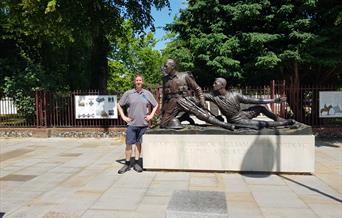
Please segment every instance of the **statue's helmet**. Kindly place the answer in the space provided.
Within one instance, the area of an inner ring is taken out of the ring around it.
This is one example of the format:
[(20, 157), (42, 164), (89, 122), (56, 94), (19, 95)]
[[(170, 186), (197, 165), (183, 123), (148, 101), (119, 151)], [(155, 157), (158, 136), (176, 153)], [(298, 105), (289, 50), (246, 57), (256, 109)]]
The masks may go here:
[(181, 124), (179, 120), (180, 119), (174, 118), (168, 123), (167, 128), (172, 129), (180, 129), (184, 128)]

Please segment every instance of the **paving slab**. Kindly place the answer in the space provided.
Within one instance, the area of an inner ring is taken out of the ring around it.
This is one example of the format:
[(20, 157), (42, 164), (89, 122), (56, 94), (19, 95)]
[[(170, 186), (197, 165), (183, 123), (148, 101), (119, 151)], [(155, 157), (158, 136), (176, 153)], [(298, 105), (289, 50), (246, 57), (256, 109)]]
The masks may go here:
[(286, 217), (293, 218), (316, 218), (317, 216), (313, 211), (307, 208), (261, 208), (262, 213), (265, 218)]
[(153, 181), (149, 187), (146, 193), (147, 196), (171, 196), (175, 190), (188, 190), (189, 188), (189, 181), (162, 181), (158, 180), (160, 181)]
[(243, 202), (229, 201), (227, 202), (228, 212), (228, 217), (241, 218), (247, 218), (245, 217), (252, 218), (262, 218), (264, 217), (258, 205), (254, 202)]
[(329, 217), (335, 217), (337, 218), (342, 217), (342, 205), (340, 204), (308, 204), (311, 210), (320, 217), (324, 217), (322, 218)]
[(250, 188), (249, 187), (246, 183), (242, 176), (242, 175), (236, 173), (234, 174), (229, 173), (231, 174), (222, 174), (224, 186), (225, 192), (230, 192), (228, 193), (235, 192), (239, 192), (237, 193), (244, 192), (250, 192)]
[(257, 203), (260, 207), (269, 207), (284, 208), (282, 207), (291, 208), (307, 208), (307, 205), (300, 199), (298, 197), (295, 193), (286, 191), (265, 192), (261, 191), (263, 192), (252, 192), (255, 199)]
[(167, 207), (174, 192), (182, 190), (189, 191), (214, 191), (224, 193), (229, 217), (337, 217), (342, 217), (342, 195), (341, 191), (342, 167), (342, 141), (328, 141), (316, 140), (316, 169), (312, 175), (284, 174), (264, 174), (260, 173), (244, 174), (225, 172), (209, 172), (149, 171), (138, 173), (133, 170), (121, 175), (117, 174), (117, 170), (123, 166), (117, 161), (123, 159), (125, 146), (120, 140), (112, 139), (30, 138), (0, 138), (0, 213), (5, 213), (4, 217), (59, 217), (125, 217), (165, 218)]

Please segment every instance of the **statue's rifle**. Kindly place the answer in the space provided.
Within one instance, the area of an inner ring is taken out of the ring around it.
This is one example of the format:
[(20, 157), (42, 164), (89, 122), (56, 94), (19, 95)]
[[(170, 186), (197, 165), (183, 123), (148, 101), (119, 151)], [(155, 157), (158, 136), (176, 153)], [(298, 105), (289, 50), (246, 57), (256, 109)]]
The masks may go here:
[[(237, 124), (233, 123), (235, 124), (229, 123), (228, 122), (226, 123), (230, 125), (234, 128), (233, 129), (237, 127), (238, 128), (246, 128), (258, 130), (260, 129), (260, 127), (251, 125)], [(204, 113), (208, 113), (216, 118), (216, 114), (215, 116), (209, 109), (200, 107), (194, 103), (193, 102), (193, 106), (198, 110), (203, 112)]]

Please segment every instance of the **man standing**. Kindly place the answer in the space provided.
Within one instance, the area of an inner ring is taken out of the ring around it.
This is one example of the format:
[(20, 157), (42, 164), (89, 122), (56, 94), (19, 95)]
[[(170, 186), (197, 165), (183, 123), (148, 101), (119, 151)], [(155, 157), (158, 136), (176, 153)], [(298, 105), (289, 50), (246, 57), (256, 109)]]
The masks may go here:
[[(190, 72), (180, 72), (176, 71), (176, 62), (172, 59), (168, 59), (165, 64), (163, 68), (165, 75), (163, 79), (163, 98), (162, 115), (160, 123), (160, 128), (165, 128), (178, 129), (182, 128), (180, 122), (177, 118), (177, 115), (181, 112), (185, 112), (189, 114), (193, 114), (199, 119), (208, 123), (228, 129), (232, 130), (235, 128), (232, 125), (218, 120), (206, 110), (205, 102), (202, 90), (196, 82), (194, 78)], [(189, 95), (189, 91), (193, 91), (196, 95), (197, 99)]]
[[(266, 127), (271, 127), (291, 125), (294, 124), (294, 120), (287, 120), (279, 117), (262, 105), (256, 105), (243, 110), (241, 110), (240, 103), (249, 104), (257, 104), (280, 103), (286, 101), (286, 97), (284, 97), (273, 99), (265, 99), (251, 98), (240, 94), (235, 92), (227, 91), (225, 87), (227, 83), (224, 78), (216, 78), (213, 84), (214, 96), (209, 94), (205, 94), (205, 99), (209, 101), (214, 102), (219, 108), (222, 114), (227, 117), (227, 122), (231, 123), (237, 126), (240, 125), (244, 125), (244, 127), (250, 127), (248, 128), (258, 129)], [(261, 113), (275, 121), (267, 121), (253, 120), (251, 119), (257, 117)]]
[[(124, 165), (118, 172), (120, 174), (124, 173), (130, 170), (130, 161), (132, 153), (132, 145), (135, 144), (135, 162), (133, 165), (133, 169), (138, 172), (142, 172), (143, 171), (142, 167), (138, 163), (140, 158), (142, 143), (142, 137), (144, 133), (148, 126), (148, 122), (153, 118), (158, 106), (158, 104), (155, 99), (153, 95), (147, 90), (143, 88), (143, 77), (140, 75), (136, 75), (134, 81), (135, 89), (129, 90), (124, 93), (120, 100), (118, 104), (118, 110), (122, 119), (126, 122), (128, 126), (126, 130), (126, 140), (125, 159), (126, 161)], [(127, 106), (128, 108), (127, 117), (123, 110), (122, 106)], [(148, 115), (148, 106), (152, 104), (152, 112)]]

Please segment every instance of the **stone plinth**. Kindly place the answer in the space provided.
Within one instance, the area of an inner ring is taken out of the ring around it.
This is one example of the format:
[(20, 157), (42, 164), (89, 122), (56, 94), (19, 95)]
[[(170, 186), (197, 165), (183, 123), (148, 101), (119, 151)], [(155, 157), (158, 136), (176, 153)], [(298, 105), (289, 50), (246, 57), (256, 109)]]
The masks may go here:
[(151, 169), (185, 170), (232, 171), (284, 172), (309, 173), (314, 172), (314, 159), (315, 139), (309, 126), (302, 125), (296, 129), (283, 128), (281, 129), (267, 129), (259, 131), (249, 130), (230, 131), (211, 127), (187, 129), (179, 131), (160, 129), (152, 129), (146, 132), (143, 139), (143, 151), (144, 169)]
[(166, 213), (166, 218), (228, 218), (227, 206), (226, 205), (225, 192), (201, 191), (175, 191), (172, 196), (167, 208)]

